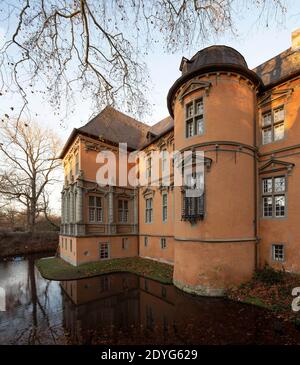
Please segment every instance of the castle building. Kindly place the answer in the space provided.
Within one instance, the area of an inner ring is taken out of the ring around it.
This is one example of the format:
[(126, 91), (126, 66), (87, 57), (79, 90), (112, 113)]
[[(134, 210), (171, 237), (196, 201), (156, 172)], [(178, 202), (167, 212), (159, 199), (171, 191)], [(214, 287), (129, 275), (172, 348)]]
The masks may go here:
[[(276, 268), (284, 267), (287, 271), (300, 272), (300, 229), (299, 225), (300, 189), (300, 30), (292, 32), (292, 47), (252, 70), (249, 69), (243, 56), (233, 48), (225, 46), (213, 46), (200, 50), (189, 60), (183, 57), (180, 66), (181, 75), (170, 88), (167, 99), (170, 116), (151, 126), (142, 123), (110, 107), (106, 108), (83, 127), (73, 130), (61, 153), (65, 174), (65, 181), (62, 193), (62, 221), (60, 237), (60, 256), (73, 265), (112, 258), (137, 256), (174, 264), (174, 285), (185, 291), (203, 295), (221, 296), (227, 288), (249, 280), (255, 269), (267, 263)], [(134, 187), (128, 183), (121, 185), (119, 174), (115, 184), (102, 185), (97, 183), (96, 175), (99, 168), (98, 153), (104, 150), (115, 153), (117, 169), (125, 165), (130, 169), (135, 163), (121, 160), (118, 147), (120, 142), (127, 143), (128, 154), (133, 151), (143, 151), (146, 157), (143, 173), (149, 178), (155, 167), (151, 157), (153, 151), (160, 151), (162, 157), (159, 168), (159, 184)], [(204, 155), (204, 193), (199, 197), (188, 197), (186, 186), (177, 186), (171, 181), (174, 177), (174, 162), (163, 157), (175, 151), (189, 151), (201, 151)], [(171, 185), (161, 184), (164, 169), (170, 171)]]

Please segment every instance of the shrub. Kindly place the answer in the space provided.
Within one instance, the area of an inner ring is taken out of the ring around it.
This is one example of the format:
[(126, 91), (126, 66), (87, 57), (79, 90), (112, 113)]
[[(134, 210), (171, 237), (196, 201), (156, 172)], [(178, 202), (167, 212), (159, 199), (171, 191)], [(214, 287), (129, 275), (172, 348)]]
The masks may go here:
[(267, 264), (265, 264), (265, 266), (261, 269), (257, 270), (254, 275), (254, 280), (256, 280), (264, 283), (270, 285), (283, 282), (284, 278), (284, 271), (282, 270), (276, 270), (271, 267)]

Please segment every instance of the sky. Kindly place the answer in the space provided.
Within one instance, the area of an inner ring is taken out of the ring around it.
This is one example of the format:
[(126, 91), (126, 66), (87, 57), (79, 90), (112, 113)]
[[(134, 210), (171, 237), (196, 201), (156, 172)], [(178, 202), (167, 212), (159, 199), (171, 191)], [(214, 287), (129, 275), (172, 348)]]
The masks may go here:
[[(144, 59), (148, 68), (151, 80), (150, 90), (148, 94), (148, 99), (152, 106), (152, 113), (144, 117), (142, 121), (151, 125), (168, 116), (166, 99), (168, 91), (173, 83), (180, 75), (179, 67), (182, 56), (190, 58), (199, 50), (207, 46), (214, 44), (222, 44), (230, 46), (239, 51), (245, 58), (249, 68), (251, 69), (280, 53), (291, 46), (291, 33), (300, 27), (300, 1), (293, 1), (287, 0), (287, 11), (284, 22), (280, 24), (271, 21), (268, 28), (263, 21), (259, 23), (255, 23), (254, 19), (257, 19), (257, 15), (254, 11), (242, 14), (238, 14), (238, 20), (236, 24), (237, 36), (226, 34), (213, 41), (206, 41), (205, 39), (199, 44), (195, 44), (188, 50), (183, 51), (181, 50), (173, 54), (167, 54), (161, 47), (157, 47), (149, 52), (148, 56)], [(89, 118), (92, 114), (91, 105), (88, 100), (78, 99), (72, 113), (68, 112), (66, 116), (62, 127), (60, 124), (60, 119), (46, 102), (39, 95), (35, 95), (30, 98), (30, 107), (33, 115), (36, 121), (53, 129), (60, 135), (62, 141), (66, 141), (73, 128), (81, 126), (88, 122)], [(15, 101), (2, 98), (0, 101), (0, 115), (7, 109), (7, 103)], [(55, 211), (59, 210), (57, 202), (53, 204)], [(56, 196), (55, 201), (59, 201), (59, 194), (57, 189)], [(0, 27), (0, 38), (5, 30)]]

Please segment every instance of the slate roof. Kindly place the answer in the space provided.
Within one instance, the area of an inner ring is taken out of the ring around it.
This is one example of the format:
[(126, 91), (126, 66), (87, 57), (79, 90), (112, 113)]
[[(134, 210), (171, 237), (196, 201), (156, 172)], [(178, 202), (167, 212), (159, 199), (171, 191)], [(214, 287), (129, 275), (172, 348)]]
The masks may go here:
[(165, 118), (152, 126), (150, 126), (135, 119), (107, 105), (96, 117), (92, 119), (85, 125), (79, 128), (74, 128), (65, 145), (60, 155), (62, 159), (73, 141), (77, 134), (82, 134), (99, 140), (103, 140), (108, 143), (118, 144), (120, 142), (126, 142), (129, 149), (134, 150), (142, 148), (150, 143), (147, 137), (149, 131), (152, 133), (155, 139), (162, 135), (173, 128), (173, 119), (170, 117)]
[(253, 69), (253, 70), (262, 80), (265, 87), (269, 87), (273, 85), (277, 84), (289, 78), (291, 78), (295, 75), (300, 74), (300, 50), (298, 49), (294, 50), (290, 48), (281, 53), (260, 65)]
[(163, 134), (174, 127), (174, 120), (169, 116), (168, 116), (152, 126), (151, 125), (150, 132), (158, 136)]
[[(183, 58), (180, 67), (182, 75), (174, 84), (171, 88), (168, 95), (168, 108), (172, 116), (171, 100), (177, 88), (188, 79), (206, 70), (223, 68), (229, 70), (232, 68), (244, 73), (256, 82), (264, 89), (272, 86), (300, 74), (300, 49), (297, 50), (290, 48), (276, 56), (253, 69), (249, 70), (246, 62), (243, 56), (233, 48), (221, 45), (208, 47), (196, 53), (190, 60)], [(127, 142), (128, 148), (134, 150), (143, 148), (174, 128), (174, 122), (171, 116), (167, 117), (152, 126), (148, 125), (128, 116), (112, 107), (107, 106), (99, 114), (82, 127), (73, 130), (61, 153), (60, 158), (64, 156), (75, 137), (79, 133), (98, 139), (102, 139), (109, 143)]]
[(190, 60), (186, 60), (186, 67), (182, 69), (182, 74), (189, 73), (209, 65), (216, 64), (220, 65), (224, 64), (229, 65), (236, 65), (241, 67), (248, 68), (247, 64), (243, 56), (236, 50), (234, 48), (223, 45), (216, 45), (207, 47), (197, 52)]

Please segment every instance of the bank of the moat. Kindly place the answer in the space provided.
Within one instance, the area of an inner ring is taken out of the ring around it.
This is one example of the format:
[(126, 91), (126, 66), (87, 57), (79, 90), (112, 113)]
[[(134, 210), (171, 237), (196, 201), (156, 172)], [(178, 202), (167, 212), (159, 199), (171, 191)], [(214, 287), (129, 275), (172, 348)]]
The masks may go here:
[[(251, 304), (265, 308), (273, 312), (279, 319), (292, 321), (296, 326), (300, 328), (300, 299), (297, 301), (298, 296), (292, 296), (293, 289), (300, 287), (300, 275), (286, 272), (283, 270), (277, 271), (266, 265), (263, 269), (257, 271), (250, 282), (244, 284), (237, 288), (233, 288), (227, 292), (227, 297), (233, 300)], [(296, 306), (298, 311), (292, 310), (292, 303), (294, 299), (296, 302)]]
[(32, 232), (10, 232), (0, 231), (0, 260), (4, 258), (9, 257), (20, 255), (24, 255), (49, 252), (56, 252), (58, 247), (58, 232), (54, 231), (45, 231), (30, 233)]
[[(291, 304), (293, 300), (292, 291), (294, 287), (300, 287), (300, 276), (291, 274), (283, 271), (276, 271), (266, 266), (265, 268), (256, 272), (250, 282), (244, 284), (237, 288), (231, 288), (226, 293), (226, 297), (232, 300), (262, 307), (274, 313), (274, 315), (281, 319), (290, 321), (300, 328), (300, 314), (292, 310)], [(117, 259), (108, 260), (85, 264), (75, 267), (58, 258), (54, 257), (37, 260), (36, 264), (44, 278), (52, 280), (57, 280), (61, 281), (82, 279), (115, 272), (136, 274), (159, 282), (165, 284), (172, 284), (173, 268), (171, 265), (138, 257)]]
[(165, 284), (171, 284), (173, 275), (173, 266), (163, 263), (139, 257), (133, 257), (116, 259), (106, 260), (83, 264), (76, 267), (71, 265), (58, 257), (42, 258), (35, 263), (44, 278), (51, 280), (57, 280), (61, 281), (66, 280), (74, 280), (117, 272), (122, 273), (122, 272), (131, 273), (143, 276), (150, 279), (158, 281)]

